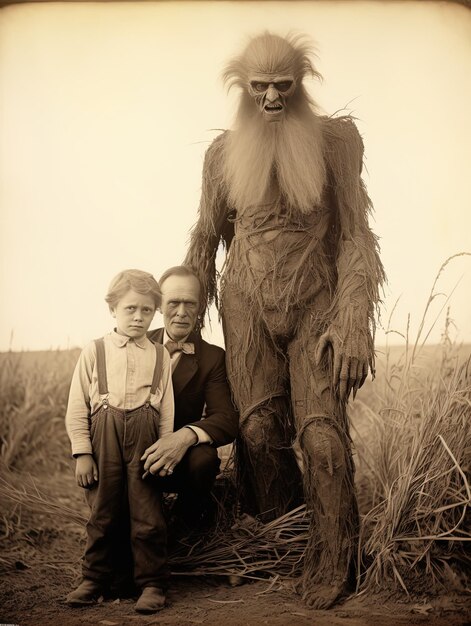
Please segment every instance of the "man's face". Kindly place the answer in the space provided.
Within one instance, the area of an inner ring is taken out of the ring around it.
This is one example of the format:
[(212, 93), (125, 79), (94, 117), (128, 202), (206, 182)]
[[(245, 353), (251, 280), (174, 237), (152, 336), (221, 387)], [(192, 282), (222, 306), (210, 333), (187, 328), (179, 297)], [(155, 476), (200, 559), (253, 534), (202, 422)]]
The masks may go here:
[(295, 81), (292, 75), (257, 74), (250, 77), (248, 89), (249, 93), (254, 99), (259, 109), (266, 120), (270, 122), (279, 121), (282, 119), (286, 111), (288, 100), (295, 91)]
[(161, 310), (164, 320), (164, 325), (168, 335), (175, 341), (181, 341), (186, 338), (196, 325), (200, 306), (200, 288), (198, 280), (192, 276), (183, 276), (171, 275), (161, 284), (162, 298)]
[(150, 296), (146, 294), (140, 294), (131, 289), (121, 298), (115, 306), (110, 307), (111, 313), (116, 320), (116, 329), (117, 333), (138, 340), (144, 337), (154, 316), (156, 309), (154, 299)]

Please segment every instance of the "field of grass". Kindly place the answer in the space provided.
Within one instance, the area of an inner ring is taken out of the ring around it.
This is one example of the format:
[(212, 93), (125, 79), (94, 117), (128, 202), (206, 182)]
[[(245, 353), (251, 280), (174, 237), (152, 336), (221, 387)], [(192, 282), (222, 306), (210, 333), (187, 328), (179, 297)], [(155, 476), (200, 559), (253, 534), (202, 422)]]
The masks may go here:
[(48, 472), (61, 466), (69, 451), (68, 440), (64, 430), (64, 419), (70, 382), (74, 366), (79, 354), (78, 350), (66, 351), (24, 352), (19, 353), (9, 352), (0, 354), (0, 392), (2, 399), (0, 410), (0, 462), (3, 469), (39, 473), (42, 468)]
[(369, 385), (368, 394), (353, 405), (351, 413), (357, 460), (358, 485), (362, 518), (358, 585), (360, 589), (380, 588), (392, 580), (407, 592), (426, 587), (435, 588), (452, 584), (470, 567), (469, 550), (471, 538), (471, 380), (470, 348), (441, 345), (419, 350), (387, 351), (384, 359), (380, 361), (376, 381)]

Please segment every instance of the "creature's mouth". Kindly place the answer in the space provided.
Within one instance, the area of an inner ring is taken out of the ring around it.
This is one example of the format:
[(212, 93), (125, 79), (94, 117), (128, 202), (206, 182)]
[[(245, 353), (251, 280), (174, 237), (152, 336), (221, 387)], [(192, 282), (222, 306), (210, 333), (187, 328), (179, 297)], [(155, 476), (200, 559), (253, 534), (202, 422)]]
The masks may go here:
[(280, 104), (266, 104), (264, 108), (265, 112), (269, 113), (267, 114), (272, 114), (281, 112), (283, 110), (283, 106)]

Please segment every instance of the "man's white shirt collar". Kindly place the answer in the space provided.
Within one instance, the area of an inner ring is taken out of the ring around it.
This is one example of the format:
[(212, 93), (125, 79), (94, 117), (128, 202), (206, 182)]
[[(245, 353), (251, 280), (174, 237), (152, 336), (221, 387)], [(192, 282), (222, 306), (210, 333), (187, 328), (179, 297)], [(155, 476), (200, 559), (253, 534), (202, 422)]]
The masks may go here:
[[(163, 341), (163, 345), (164, 345), (169, 341), (174, 341), (168, 334), (165, 328), (164, 327)], [(185, 343), (191, 333), (191, 331), (185, 338), (178, 341), (178, 343)]]

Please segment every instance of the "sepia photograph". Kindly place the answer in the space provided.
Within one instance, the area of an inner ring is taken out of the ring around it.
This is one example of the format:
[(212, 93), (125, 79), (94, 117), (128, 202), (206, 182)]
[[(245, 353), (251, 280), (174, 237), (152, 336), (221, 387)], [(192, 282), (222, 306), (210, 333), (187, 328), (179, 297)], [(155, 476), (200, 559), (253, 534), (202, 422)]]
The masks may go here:
[(464, 626), (471, 623), (471, 193), (471, 3), (467, 1), (365, 0), (240, 0), (34, 1), (0, 1), (0, 464), (0, 623), (21, 626), (138, 625), (317, 626)]

